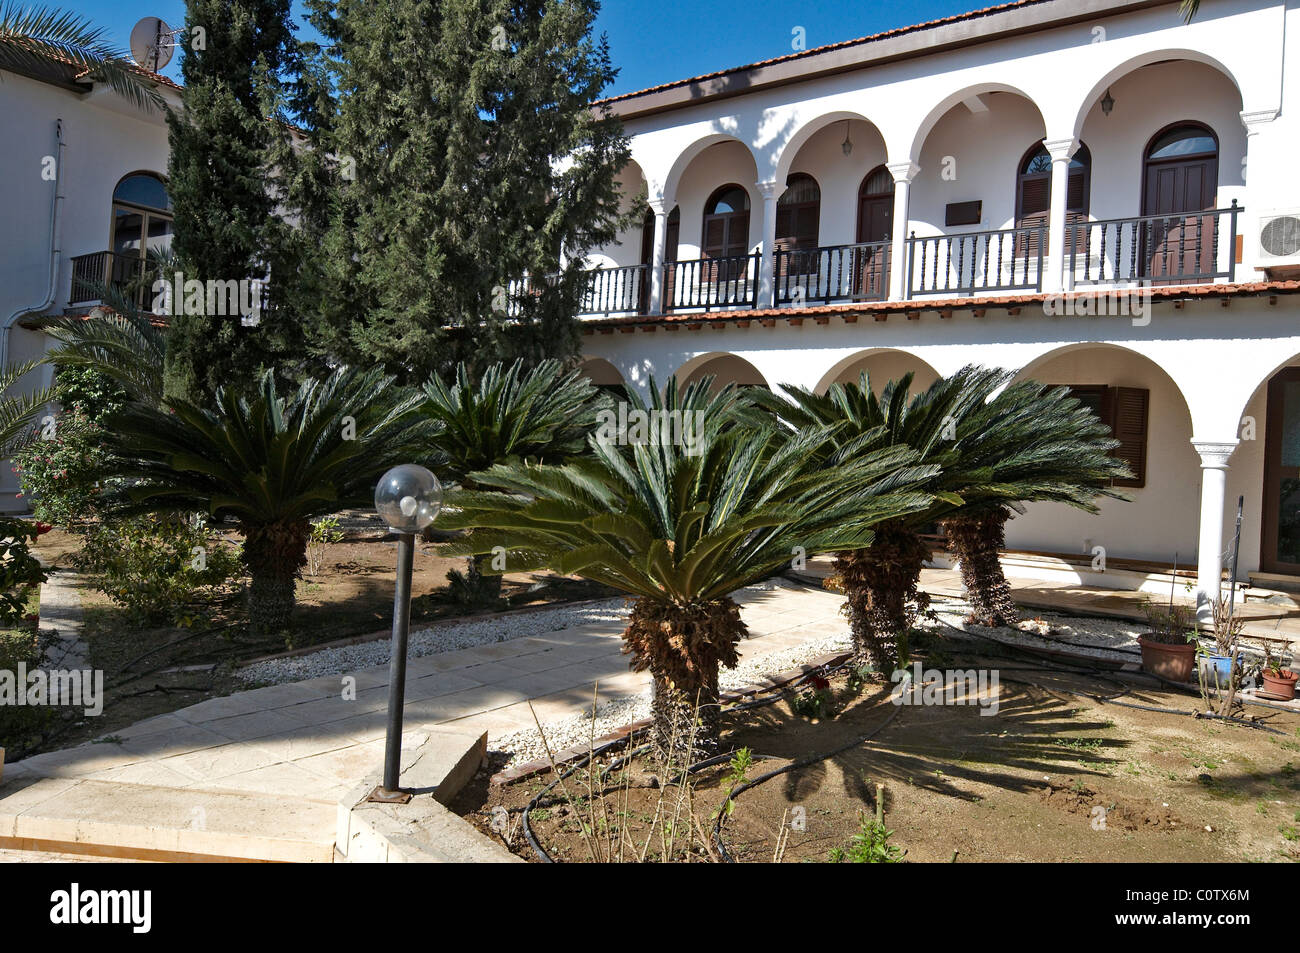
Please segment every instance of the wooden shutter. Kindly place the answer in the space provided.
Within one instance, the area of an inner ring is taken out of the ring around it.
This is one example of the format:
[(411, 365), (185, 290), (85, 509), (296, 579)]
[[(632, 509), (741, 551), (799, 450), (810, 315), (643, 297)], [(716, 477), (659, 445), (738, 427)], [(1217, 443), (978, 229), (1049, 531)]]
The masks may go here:
[(1148, 436), (1149, 390), (1141, 388), (1115, 387), (1109, 389), (1111, 423), (1113, 434), (1120, 444), (1113, 452), (1114, 456), (1125, 461), (1134, 475), (1133, 479), (1118, 479), (1114, 481), (1116, 486), (1129, 487), (1144, 487)]
[(726, 219), (724, 215), (706, 216), (704, 224), (704, 257), (714, 258), (721, 257), (726, 254)]

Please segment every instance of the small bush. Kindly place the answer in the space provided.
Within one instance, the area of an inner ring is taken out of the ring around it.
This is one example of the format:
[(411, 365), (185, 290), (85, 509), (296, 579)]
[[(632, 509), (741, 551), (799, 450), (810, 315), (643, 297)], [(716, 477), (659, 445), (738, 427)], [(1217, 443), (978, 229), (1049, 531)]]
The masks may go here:
[(181, 513), (132, 517), (101, 522), (89, 528), (82, 550), (74, 557), (77, 567), (93, 577), (97, 585), (114, 603), (128, 610), (132, 622), (137, 625), (166, 624), (192, 625), (207, 614), (215, 601), (235, 588), (243, 574), (239, 550), (214, 538), (207, 526)]
[(104, 439), (103, 430), (78, 403), (54, 416), (52, 425), (37, 424), (28, 442), (14, 453), (14, 468), (33, 513), (39, 520), (65, 527), (76, 527), (84, 524), (95, 516), (100, 492), (97, 477), (109, 457), (103, 449)]
[(31, 587), (38, 586), (47, 579), (47, 574), (30, 550), (30, 545), (42, 531), (40, 526), (31, 522), (10, 517), (0, 517), (0, 626), (14, 625), (24, 618)]
[(828, 859), (833, 863), (849, 862), (854, 863), (894, 863), (901, 862), (903, 854), (902, 849), (887, 842), (894, 832), (887, 830), (884, 825), (864, 813), (860, 817), (860, 829), (853, 837), (847, 848), (831, 848)]

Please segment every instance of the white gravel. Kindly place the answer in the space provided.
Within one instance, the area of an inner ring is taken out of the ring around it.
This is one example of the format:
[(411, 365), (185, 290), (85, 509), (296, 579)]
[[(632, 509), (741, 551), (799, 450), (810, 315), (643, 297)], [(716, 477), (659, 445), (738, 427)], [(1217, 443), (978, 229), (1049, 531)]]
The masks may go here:
[[(630, 608), (622, 597), (578, 605), (550, 607), (506, 616), (490, 615), (449, 622), (411, 632), (407, 654), (413, 658), (538, 635), (592, 623), (619, 622), (627, 618)], [(309, 654), (255, 663), (237, 671), (237, 676), (248, 683), (277, 684), (351, 672), (386, 665), (390, 654), (390, 640), (381, 640), (323, 650)]]
[(964, 620), (969, 611), (969, 605), (962, 599), (935, 596), (930, 606), (940, 621), (953, 628), (976, 635), (988, 635), (1000, 641), (1030, 648), (1053, 648), (1101, 659), (1135, 661), (1140, 651), (1136, 638), (1150, 627), (1130, 620), (1082, 617), (1046, 611), (1022, 610), (1022, 621), (1018, 627), (989, 627), (967, 624)]

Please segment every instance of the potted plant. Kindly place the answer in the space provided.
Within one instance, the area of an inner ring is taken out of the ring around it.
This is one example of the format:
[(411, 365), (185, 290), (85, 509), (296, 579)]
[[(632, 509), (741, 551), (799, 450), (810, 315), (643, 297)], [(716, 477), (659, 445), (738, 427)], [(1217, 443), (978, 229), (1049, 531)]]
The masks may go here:
[(1197, 648), (1195, 641), (1194, 610), (1190, 607), (1171, 602), (1166, 606), (1144, 601), (1141, 609), (1152, 630), (1139, 637), (1138, 642), (1141, 649), (1143, 670), (1162, 679), (1178, 683), (1188, 683), (1192, 674)]
[(1212, 606), (1212, 615), (1214, 644), (1214, 651), (1204, 650), (1201, 655), (1203, 672), (1207, 681), (1218, 687), (1228, 687), (1231, 678), (1233, 661), (1233, 649), (1244, 626), (1245, 620), (1232, 614), (1227, 599), (1221, 597)]
[(1280, 656), (1275, 659), (1270, 650), (1266, 645), (1265, 651), (1266, 655), (1263, 669), (1261, 674), (1264, 692), (1285, 700), (1294, 699), (1298, 674), (1283, 666), (1283, 660)]

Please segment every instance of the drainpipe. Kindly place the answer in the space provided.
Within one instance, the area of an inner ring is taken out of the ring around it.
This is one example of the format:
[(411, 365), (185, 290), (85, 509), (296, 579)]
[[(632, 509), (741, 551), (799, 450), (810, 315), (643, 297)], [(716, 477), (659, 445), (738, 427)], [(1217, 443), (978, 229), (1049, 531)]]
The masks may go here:
[[(40, 303), (29, 307), (21, 307), (6, 318), (0, 329), (0, 368), (9, 362), (9, 343), (14, 324), (24, 315), (45, 310), (51, 306), (55, 299), (61, 252), (60, 243), (61, 207), (65, 197), (63, 193), (63, 167), (65, 146), (64, 139), (63, 121), (60, 117), (56, 122), (56, 140), (54, 192), (51, 200), (49, 233), (50, 237), (49, 276), (46, 295)], [(52, 373), (52, 368), (46, 368), (46, 376)]]

